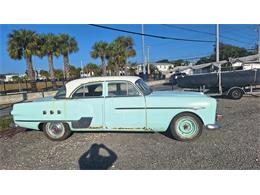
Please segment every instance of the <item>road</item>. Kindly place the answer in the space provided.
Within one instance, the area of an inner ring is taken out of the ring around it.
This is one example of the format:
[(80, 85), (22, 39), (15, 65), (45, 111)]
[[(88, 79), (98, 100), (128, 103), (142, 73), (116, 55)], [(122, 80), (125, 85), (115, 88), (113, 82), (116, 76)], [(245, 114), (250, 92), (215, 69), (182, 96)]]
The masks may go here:
[[(70, 138), (62, 142), (55, 142), (49, 141), (40, 131), (31, 131), (21, 132), (11, 137), (3, 136), (0, 140), (0, 169), (256, 169), (260, 170), (260, 111), (260, 97), (246, 96), (240, 100), (218, 99), (218, 112), (223, 114), (222, 128), (219, 130), (211, 131), (205, 130), (200, 138), (193, 142), (189, 143), (185, 143), (174, 140), (164, 134), (158, 133), (74, 133)], [(156, 86), (156, 90), (164, 90), (170, 88), (170, 86)]]

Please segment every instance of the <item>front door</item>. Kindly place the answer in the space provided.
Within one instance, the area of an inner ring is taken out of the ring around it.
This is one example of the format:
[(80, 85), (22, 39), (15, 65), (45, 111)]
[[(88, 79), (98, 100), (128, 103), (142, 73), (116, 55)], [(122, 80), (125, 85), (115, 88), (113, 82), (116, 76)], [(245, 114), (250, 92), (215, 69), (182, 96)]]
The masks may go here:
[(106, 83), (107, 87), (107, 95), (105, 98), (105, 128), (109, 130), (137, 130), (141, 131), (146, 129), (146, 119), (145, 100), (144, 96), (138, 91), (132, 83), (124, 81), (112, 81)]

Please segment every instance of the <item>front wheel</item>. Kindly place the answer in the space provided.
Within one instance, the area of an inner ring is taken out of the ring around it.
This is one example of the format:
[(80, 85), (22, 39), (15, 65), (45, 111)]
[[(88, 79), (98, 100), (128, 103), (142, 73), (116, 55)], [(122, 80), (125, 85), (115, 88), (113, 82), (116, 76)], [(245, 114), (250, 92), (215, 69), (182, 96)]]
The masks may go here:
[(203, 124), (200, 119), (196, 115), (189, 113), (183, 113), (178, 115), (173, 119), (173, 120), (170, 125), (170, 132), (174, 139), (181, 141), (191, 141), (197, 138), (201, 135), (203, 127)]
[(68, 124), (60, 122), (48, 122), (43, 125), (43, 131), (47, 138), (53, 141), (61, 141), (67, 139), (71, 134), (71, 132), (69, 128)]

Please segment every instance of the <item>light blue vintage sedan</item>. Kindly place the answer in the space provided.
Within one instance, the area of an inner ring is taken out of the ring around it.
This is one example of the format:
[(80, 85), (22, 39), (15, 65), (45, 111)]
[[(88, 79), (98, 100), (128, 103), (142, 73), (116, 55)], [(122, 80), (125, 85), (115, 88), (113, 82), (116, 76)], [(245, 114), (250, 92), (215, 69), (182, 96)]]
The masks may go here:
[(73, 131), (130, 131), (153, 132), (164, 132), (168, 130), (175, 139), (183, 141), (190, 141), (200, 136), (204, 125), (207, 129), (214, 129), (219, 128), (216, 122), (216, 109), (217, 105), (216, 100), (207, 96), (202, 93), (190, 92), (154, 91), (139, 77), (125, 76), (116, 77), (96, 77), (79, 79), (68, 82), (65, 87), (60, 89), (54, 97), (40, 99), (30, 102), (14, 104), (11, 114), (16, 125), (21, 127), (38, 130), (42, 130), (49, 139), (54, 140), (63, 140), (69, 137)]

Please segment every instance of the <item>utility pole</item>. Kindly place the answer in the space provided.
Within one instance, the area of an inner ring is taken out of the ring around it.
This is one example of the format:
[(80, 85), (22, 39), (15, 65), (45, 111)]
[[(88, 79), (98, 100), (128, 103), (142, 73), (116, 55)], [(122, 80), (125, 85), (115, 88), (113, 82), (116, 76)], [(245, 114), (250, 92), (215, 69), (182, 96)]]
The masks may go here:
[(146, 45), (147, 49), (147, 65), (148, 71), (148, 75), (150, 75), (150, 45)]
[(141, 25), (142, 29), (142, 51), (143, 65), (143, 74), (145, 78), (146, 72), (146, 66), (145, 68), (146, 64), (145, 56), (144, 41), (144, 25), (143, 24)]
[(84, 76), (83, 67), (82, 63), (83, 64), (81, 59), (81, 72), (80, 77), (83, 77)]
[(258, 59), (260, 63), (260, 25), (259, 23), (258, 28), (258, 54), (259, 56), (258, 57), (259, 59)]
[(221, 75), (221, 64), (219, 62), (219, 24), (216, 24), (216, 62), (218, 66), (218, 76), (219, 80), (218, 78), (219, 92), (221, 96), (222, 94), (222, 90)]

